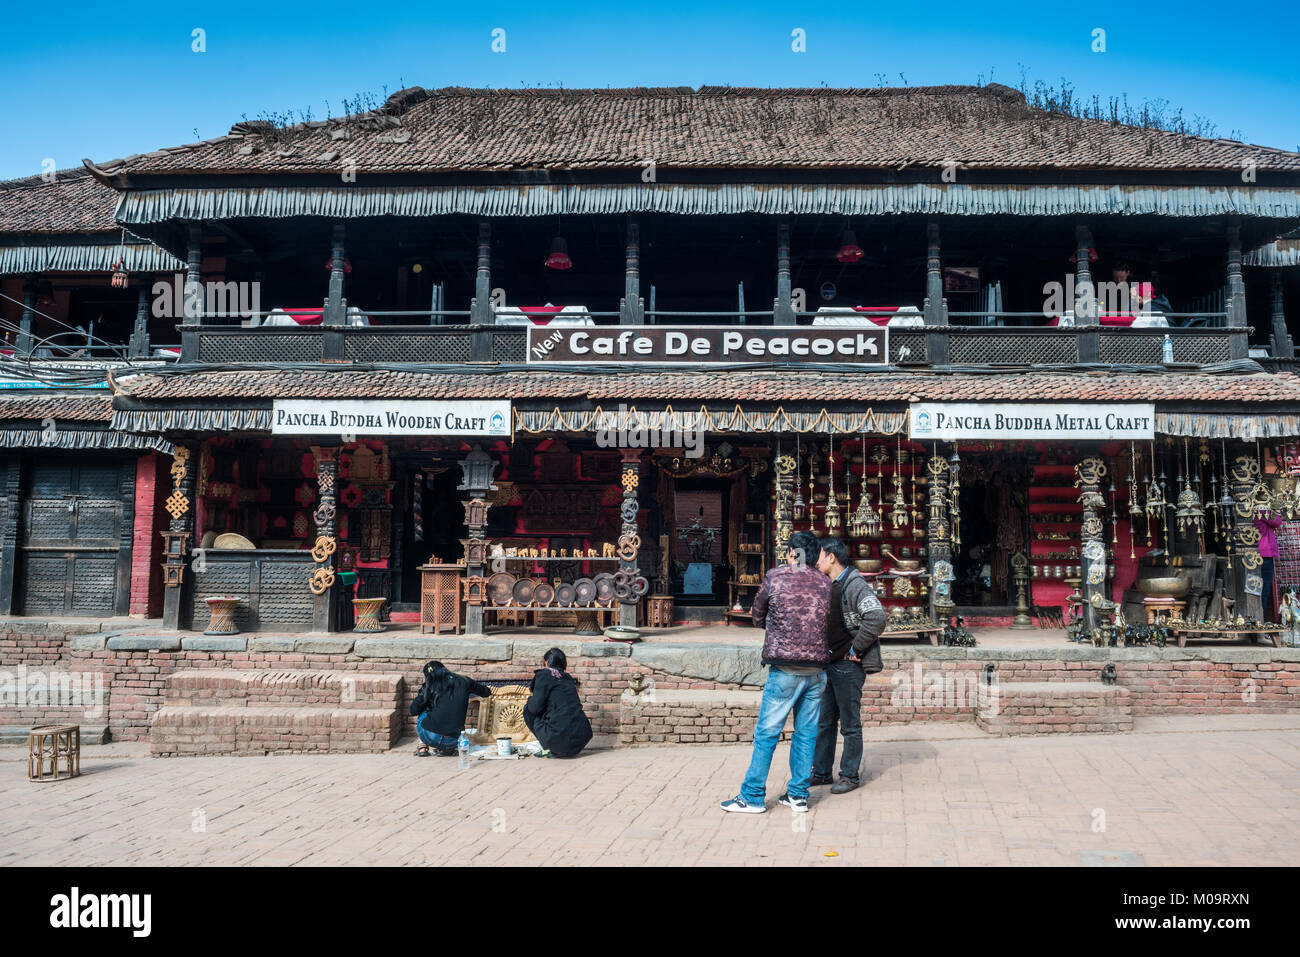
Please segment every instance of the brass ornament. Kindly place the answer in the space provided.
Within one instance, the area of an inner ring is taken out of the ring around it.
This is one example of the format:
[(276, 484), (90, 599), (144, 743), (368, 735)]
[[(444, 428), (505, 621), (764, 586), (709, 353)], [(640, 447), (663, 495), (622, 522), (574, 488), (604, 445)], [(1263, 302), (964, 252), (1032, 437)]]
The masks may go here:
[(335, 574), (334, 570), (332, 566), (326, 566), (316, 570), (311, 577), (309, 581), (309, 590), (315, 595), (322, 595), (334, 584)]
[(1253, 570), (1259, 568), (1264, 561), (1258, 552), (1252, 551), (1245, 554), (1241, 557), (1243, 567), (1249, 570)]
[(318, 474), (318, 483), (320, 491), (330, 491), (335, 485), (334, 473), (327, 471)]
[(1094, 538), (1099, 538), (1103, 532), (1103, 527), (1101, 519), (1095, 516), (1091, 516), (1082, 523), (1082, 531), (1084, 535)]
[(180, 490), (176, 490), (165, 500), (165, 507), (174, 520), (178, 518), (189, 510), (189, 500), (182, 494)]
[(327, 502), (321, 504), (316, 510), (313, 515), (315, 522), (318, 526), (323, 526), (332, 521), (336, 513), (335, 506), (331, 503)]
[(327, 560), (329, 556), (335, 553), (337, 546), (336, 539), (332, 536), (319, 536), (316, 541), (311, 553), (314, 560), (319, 563)]
[(635, 471), (627, 471), (622, 474), (621, 483), (625, 491), (629, 491), (639, 487), (639, 473)]

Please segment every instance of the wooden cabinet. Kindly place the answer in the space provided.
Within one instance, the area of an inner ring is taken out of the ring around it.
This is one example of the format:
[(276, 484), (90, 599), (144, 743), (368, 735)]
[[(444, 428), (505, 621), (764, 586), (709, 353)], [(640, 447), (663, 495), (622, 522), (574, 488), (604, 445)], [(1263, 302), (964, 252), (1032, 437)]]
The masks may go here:
[(454, 565), (421, 565), (421, 634), (431, 631), (436, 635), (447, 629), (453, 634), (459, 634), (461, 627), (461, 608), (460, 579), (465, 570), (464, 566)]

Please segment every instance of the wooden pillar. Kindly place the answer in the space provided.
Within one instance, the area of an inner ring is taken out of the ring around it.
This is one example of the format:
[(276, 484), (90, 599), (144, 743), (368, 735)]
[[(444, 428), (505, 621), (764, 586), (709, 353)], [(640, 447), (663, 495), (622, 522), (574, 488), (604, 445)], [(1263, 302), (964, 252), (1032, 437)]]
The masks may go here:
[(37, 276), (32, 275), (24, 278), (23, 285), (23, 304), (20, 322), (20, 329), (16, 344), (16, 355), (20, 357), (29, 355), (33, 347), (32, 331), (35, 312), (35, 302), (37, 291)]
[(0, 536), (0, 616), (13, 614), (14, 579), (17, 533), (19, 524), (21, 477), (24, 459), (18, 455), (11, 452), (5, 456), (5, 462), (0, 466)]
[(181, 629), (189, 627), (192, 618), (193, 584), (193, 570), (187, 566), (195, 534), (194, 473), (199, 466), (196, 442), (184, 443), (177, 443), (173, 451), (171, 470), (172, 493), (165, 503), (170, 518), (167, 532), (161, 533), (165, 543), (163, 563), (164, 581), (163, 626), (168, 629)]
[(337, 554), (337, 513), (338, 446), (312, 446), (311, 450), (314, 458), (318, 485), (318, 505), (314, 517), (317, 538), (313, 552), (317, 567), (313, 574), (314, 580), (325, 587), (319, 595), (314, 592), (312, 631), (317, 632), (335, 631), (338, 625), (338, 616), (335, 608), (336, 582), (335, 554)]
[(148, 358), (150, 349), (148, 329), (149, 308), (148, 291), (153, 287), (153, 276), (143, 274), (138, 277), (139, 283), (137, 293), (137, 310), (134, 325), (129, 341), (128, 354), (130, 358)]
[(471, 308), (471, 322), (477, 324), (490, 324), (494, 322), (495, 316), (491, 300), (491, 224), (486, 221), (481, 221), (478, 226), (477, 257), (475, 287), (475, 295)]
[(1236, 457), (1229, 471), (1231, 493), (1234, 503), (1232, 515), (1232, 596), (1235, 601), (1234, 615), (1244, 617), (1247, 621), (1263, 619), (1263, 596), (1252, 593), (1262, 591), (1262, 559), (1259, 552), (1260, 531), (1254, 524), (1255, 511), (1252, 501), (1252, 493), (1260, 478), (1259, 464), (1253, 455), (1243, 454)]
[(948, 480), (950, 468), (948, 460), (937, 450), (927, 462), (929, 501), (929, 515), (926, 540), (928, 564), (931, 584), (930, 597), (930, 613), (932, 619), (944, 625), (948, 623), (954, 603), (951, 594), (951, 585), (953, 581), (951, 527), (948, 505)]
[(639, 219), (634, 215), (629, 215), (626, 224), (625, 281), (625, 291), (620, 307), (620, 324), (639, 324), (645, 322), (640, 295), (640, 256)]
[[(639, 538), (638, 521), (641, 453), (639, 449), (625, 448), (621, 450), (621, 481), (623, 492), (621, 511), (622, 522), (619, 543), (619, 570), (627, 575), (629, 581), (635, 579), (639, 573), (638, 568), (639, 554), (627, 559), (625, 549)], [(618, 622), (620, 626), (631, 628), (637, 627), (637, 613), (639, 598), (633, 594), (628, 599), (620, 600)]]
[[(467, 456), (460, 463), (462, 482), (458, 490), (466, 493), (465, 509), (468, 539), (464, 540), (466, 563), (466, 578), (484, 577), (487, 569), (486, 543), (487, 499), (488, 493), (496, 488), (492, 481), (498, 463), (479, 445), (475, 445)], [(482, 634), (484, 625), (483, 605), (469, 604), (466, 608), (465, 633), (469, 635)]]
[(777, 226), (777, 293), (774, 309), (774, 325), (796, 325), (796, 320), (792, 302), (790, 251), (790, 224), (784, 220)]
[(1227, 230), (1227, 286), (1228, 298), (1231, 303), (1229, 324), (1233, 326), (1247, 326), (1247, 319), (1245, 286), (1242, 274), (1242, 256), (1239, 218), (1234, 216), (1230, 218)]
[(1288, 332), (1285, 318), (1283, 292), (1283, 273), (1281, 269), (1272, 269), (1271, 275), (1271, 354), (1276, 358), (1295, 358), (1295, 345)]
[(1100, 338), (1095, 326), (1099, 323), (1100, 305), (1091, 271), (1092, 234), (1088, 226), (1081, 224), (1076, 226), (1074, 319), (1076, 327), (1085, 326), (1090, 328), (1077, 334), (1077, 358), (1080, 363), (1098, 362), (1100, 355)]
[[(1101, 512), (1105, 502), (1101, 484), (1108, 470), (1102, 458), (1088, 457), (1076, 464), (1077, 484), (1081, 492), (1082, 514), (1081, 537), (1083, 548), (1082, 581), (1080, 587), (1083, 600), (1084, 630), (1091, 635), (1103, 619), (1093, 603), (1094, 596), (1104, 600), (1107, 577), (1106, 570), (1107, 533)], [(1100, 576), (1089, 573), (1096, 568), (1101, 568)]]
[(202, 253), (201, 249), (202, 231), (198, 224), (190, 224), (188, 231), (186, 275), (183, 302), (183, 323), (188, 324), (203, 324), (204, 301), (202, 279)]
[(940, 227), (937, 221), (930, 221), (927, 226), (927, 242), (926, 281), (924, 307), (924, 320), (927, 325), (944, 325), (943, 290), (941, 259)]
[(345, 273), (346, 267), (345, 244), (345, 228), (343, 224), (337, 223), (332, 227), (330, 276), (323, 320), (323, 325), (346, 326)]

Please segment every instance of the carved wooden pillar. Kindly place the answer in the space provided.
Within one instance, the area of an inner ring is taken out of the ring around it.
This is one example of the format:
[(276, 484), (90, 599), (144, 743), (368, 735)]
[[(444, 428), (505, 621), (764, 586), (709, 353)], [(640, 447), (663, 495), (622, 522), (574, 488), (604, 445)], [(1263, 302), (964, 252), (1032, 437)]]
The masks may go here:
[(173, 451), (171, 473), (173, 492), (164, 504), (171, 518), (167, 531), (161, 533), (164, 540), (164, 585), (163, 626), (169, 629), (188, 628), (192, 618), (193, 577), (187, 564), (195, 532), (195, 514), (194, 501), (195, 471), (198, 467), (197, 443), (176, 444)]
[(14, 569), (17, 552), (16, 546), (20, 506), (21, 472), (24, 462), (18, 455), (10, 453), (6, 457), (7, 461), (0, 466), (0, 516), (0, 615), (13, 614)]
[(332, 228), (331, 245), (330, 276), (323, 320), (323, 325), (346, 325), (345, 275), (346, 269), (345, 242), (345, 226), (337, 222)]
[[(465, 509), (468, 538), (461, 541), (465, 549), (466, 578), (480, 578), (485, 576), (487, 567), (487, 546), (486, 541), (487, 507), (486, 500), (489, 492), (497, 487), (492, 483), (497, 462), (480, 446), (476, 445), (460, 464), (463, 478), (458, 490), (466, 493)], [(465, 632), (470, 635), (483, 634), (484, 612), (482, 604), (469, 604), (466, 608)]]
[(187, 324), (204, 324), (204, 300), (202, 280), (202, 253), (201, 249), (202, 231), (199, 225), (191, 224), (188, 229), (186, 274), (183, 295), (183, 322)]
[(18, 339), (16, 343), (16, 355), (20, 357), (29, 355), (33, 347), (32, 331), (35, 312), (35, 301), (37, 293), (37, 277), (34, 275), (23, 278), (23, 302)]
[(929, 498), (929, 514), (926, 543), (931, 586), (930, 593), (930, 613), (933, 620), (947, 625), (954, 605), (951, 595), (951, 584), (954, 577), (952, 566), (952, 533), (948, 505), (948, 480), (950, 469), (948, 460), (937, 451), (927, 462)]
[(338, 446), (312, 446), (311, 450), (315, 461), (318, 489), (318, 504), (314, 516), (317, 537), (311, 554), (316, 563), (309, 586), (314, 597), (312, 631), (326, 632), (336, 630), (338, 618), (334, 600), (336, 575), (335, 556), (337, 549), (337, 512)]
[(1232, 533), (1233, 597), (1235, 601), (1235, 615), (1256, 622), (1263, 619), (1262, 572), (1262, 559), (1259, 552), (1260, 531), (1254, 523), (1255, 511), (1252, 501), (1253, 493), (1260, 478), (1259, 464), (1252, 455), (1238, 455), (1230, 468), (1231, 491), (1234, 504), (1232, 516)]
[(471, 322), (477, 324), (490, 324), (494, 322), (495, 314), (492, 307), (491, 296), (491, 224), (483, 220), (478, 227), (476, 275), (475, 282), (475, 294), (471, 309)]
[(1272, 269), (1271, 275), (1271, 353), (1276, 358), (1295, 358), (1294, 343), (1288, 332), (1285, 318), (1283, 292), (1283, 273), (1281, 269)]
[[(621, 507), (621, 532), (618, 544), (619, 570), (627, 576), (629, 582), (638, 576), (640, 536), (638, 522), (641, 452), (637, 449), (625, 448), (621, 450), (621, 481), (623, 489), (623, 499)], [(636, 628), (639, 597), (633, 594), (625, 599), (620, 599), (618, 624), (623, 627)]]
[(1230, 218), (1227, 230), (1227, 286), (1228, 298), (1231, 304), (1230, 326), (1247, 326), (1246, 296), (1244, 280), (1242, 274), (1242, 257), (1239, 219), (1235, 216)]
[(137, 296), (137, 310), (133, 329), (129, 340), (128, 353), (131, 358), (148, 358), (150, 346), (149, 342), (148, 325), (149, 312), (148, 291), (153, 287), (153, 275), (142, 274), (138, 277), (139, 281)]
[(924, 320), (927, 325), (943, 325), (943, 288), (941, 258), (940, 229), (938, 222), (932, 221), (927, 224), (927, 244), (926, 281), (924, 307)]
[(626, 227), (625, 279), (625, 290), (620, 310), (620, 324), (638, 324), (644, 321), (641, 305), (640, 290), (640, 261), (639, 219), (634, 215), (628, 215)]
[(1108, 470), (1104, 460), (1094, 457), (1082, 459), (1076, 466), (1077, 481), (1082, 507), (1081, 539), (1083, 544), (1081, 593), (1084, 600), (1083, 609), (1085, 631), (1093, 633), (1103, 618), (1092, 601), (1105, 599), (1106, 571), (1106, 528), (1101, 513), (1105, 500), (1101, 490), (1103, 480)]
[(790, 252), (790, 224), (783, 221), (777, 226), (777, 295), (775, 304), (774, 325), (796, 325), (796, 320), (792, 303)]

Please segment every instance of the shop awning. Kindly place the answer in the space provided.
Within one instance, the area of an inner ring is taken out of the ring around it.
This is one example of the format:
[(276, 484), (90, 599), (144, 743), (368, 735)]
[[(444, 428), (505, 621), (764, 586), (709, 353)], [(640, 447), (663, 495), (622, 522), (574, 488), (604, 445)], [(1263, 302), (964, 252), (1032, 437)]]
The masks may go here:
[(49, 431), (42, 429), (18, 429), (0, 430), (0, 448), (31, 448), (53, 450), (114, 450), (157, 451), (170, 455), (173, 450), (172, 443), (158, 435), (132, 434), (113, 429), (95, 430), (79, 430), (59, 428)]
[(1300, 415), (1276, 413), (1158, 412), (1155, 418), (1155, 432), (1164, 435), (1245, 440), (1291, 438), (1300, 437)]
[(793, 412), (780, 408), (770, 411), (746, 410), (737, 405), (730, 409), (674, 410), (670, 405), (661, 411), (640, 411), (633, 407), (623, 410), (606, 410), (599, 407), (593, 410), (565, 411), (557, 407), (549, 411), (515, 411), (516, 430), (529, 433), (580, 432), (631, 429), (654, 431), (696, 431), (752, 433), (775, 433), (786, 432), (832, 434), (897, 434), (907, 426), (907, 412), (876, 412), (870, 409), (859, 412), (831, 412), (824, 408), (816, 411)]

